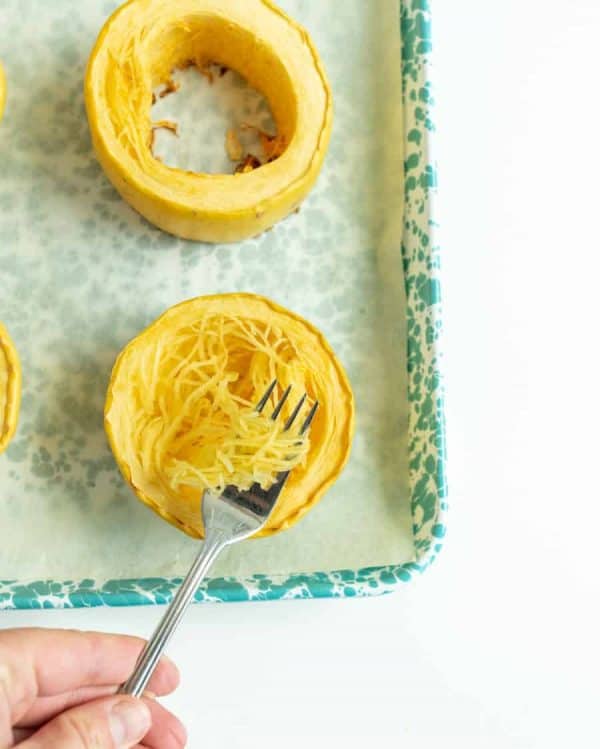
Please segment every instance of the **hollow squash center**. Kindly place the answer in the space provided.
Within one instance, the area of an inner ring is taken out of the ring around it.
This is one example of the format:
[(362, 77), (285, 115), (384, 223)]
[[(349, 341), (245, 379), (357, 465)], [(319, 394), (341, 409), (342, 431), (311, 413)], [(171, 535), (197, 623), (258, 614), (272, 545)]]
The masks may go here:
[[(174, 69), (195, 65), (201, 69), (214, 62), (236, 71), (267, 99), (279, 133), (289, 144), (294, 134), (297, 111), (292, 82), (283, 64), (270, 46), (256, 38), (251, 32), (232, 21), (217, 15), (205, 13), (174, 18), (156, 18), (135, 31), (131, 37), (121, 40), (120, 50), (116, 50), (119, 64), (116, 71), (119, 87), (126, 86), (133, 96), (126, 98), (133, 113), (141, 100), (150, 106), (153, 89), (169, 80)], [(129, 113), (123, 113), (122, 122), (114, 124), (116, 132), (127, 125)]]

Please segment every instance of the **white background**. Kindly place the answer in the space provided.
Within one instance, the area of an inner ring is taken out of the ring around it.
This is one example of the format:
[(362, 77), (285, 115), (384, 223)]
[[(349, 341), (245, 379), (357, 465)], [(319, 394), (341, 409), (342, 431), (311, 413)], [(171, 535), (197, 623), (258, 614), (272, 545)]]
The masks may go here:
[[(437, 0), (434, 7), (440, 192), (438, 209), (443, 247), (451, 501), (447, 546), (434, 568), (393, 596), (367, 600), (287, 602), (196, 607), (190, 612), (170, 651), (184, 673), (179, 693), (167, 702), (187, 723), (193, 749), (270, 749), (371, 746), (380, 748), (599, 747), (598, 545), (600, 525), (598, 370), (597, 366), (599, 273), (598, 221), (600, 12), (599, 0), (503, 0)], [(32, 624), (106, 629), (148, 635), (158, 609), (3, 613), (1, 626)]]

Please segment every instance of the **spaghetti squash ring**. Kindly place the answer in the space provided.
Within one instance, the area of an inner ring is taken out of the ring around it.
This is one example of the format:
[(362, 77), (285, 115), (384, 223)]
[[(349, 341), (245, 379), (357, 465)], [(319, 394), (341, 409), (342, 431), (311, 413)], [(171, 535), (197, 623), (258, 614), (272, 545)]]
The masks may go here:
[(15, 348), (4, 326), (0, 322), (0, 454), (7, 447), (16, 430), (20, 405), (21, 387), (21, 371), (19, 359)]
[[(306, 31), (268, 0), (130, 0), (108, 19), (90, 56), (85, 81), (85, 100), (94, 148), (104, 171), (124, 199), (148, 220), (165, 231), (184, 238), (210, 242), (232, 242), (259, 234), (297, 208), (317, 179), (328, 145), (332, 123), (331, 91), (319, 56)], [(202, 69), (212, 62), (236, 70), (264, 95), (271, 107), (282, 152), (276, 159), (256, 169), (236, 174), (200, 174), (166, 166), (153, 156), (151, 107), (154, 87), (168, 83), (173, 69), (193, 64)]]
[[(162, 517), (194, 537), (202, 536), (200, 500), (204, 488), (220, 491), (228, 483), (248, 488), (255, 480), (267, 487), (281, 470), (293, 470), (266, 527), (259, 535), (266, 535), (290, 527), (312, 507), (335, 480), (349, 457), (354, 425), (353, 395), (343, 368), (321, 333), (305, 320), (262, 296), (237, 293), (195, 298), (171, 308), (125, 347), (114, 366), (105, 407), (105, 428), (118, 465), (138, 497)], [(318, 399), (319, 408), (305, 442), (273, 425), (267, 408), (263, 417), (254, 412), (253, 407), (275, 377), (280, 385), (272, 397), (271, 409), (287, 385), (293, 388), (279, 420), (283, 424), (304, 392), (308, 394), (304, 414)]]
[(2, 120), (3, 115), (5, 106), (6, 98), (6, 92), (7, 88), (5, 72), (1, 62), (0, 63), (0, 120)]

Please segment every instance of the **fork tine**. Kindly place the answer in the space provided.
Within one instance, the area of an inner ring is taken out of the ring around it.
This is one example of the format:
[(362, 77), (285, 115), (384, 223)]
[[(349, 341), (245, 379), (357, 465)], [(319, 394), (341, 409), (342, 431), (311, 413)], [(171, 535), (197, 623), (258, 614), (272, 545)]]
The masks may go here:
[(299, 413), (307, 397), (306, 392), (304, 394), (295, 407), (292, 413), (286, 422), (284, 427), (284, 431), (289, 430)]
[(255, 408), (258, 413), (262, 412), (272, 393), (277, 384), (277, 379), (274, 379), (270, 384), (258, 403)]
[(291, 385), (288, 385), (281, 398), (275, 408), (272, 414), (271, 418), (274, 422), (277, 419), (291, 391)]
[(319, 406), (319, 402), (317, 400), (312, 407), (304, 422), (300, 431), (300, 435), (304, 435), (309, 428), (314, 418), (316, 413)]

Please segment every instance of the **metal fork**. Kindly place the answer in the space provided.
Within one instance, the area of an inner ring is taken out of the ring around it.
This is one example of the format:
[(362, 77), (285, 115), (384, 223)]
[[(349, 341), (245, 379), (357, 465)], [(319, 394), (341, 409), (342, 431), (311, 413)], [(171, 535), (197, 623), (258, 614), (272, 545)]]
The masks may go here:
[[(279, 474), (274, 484), (268, 490), (264, 490), (256, 483), (248, 490), (241, 490), (229, 484), (219, 496), (205, 490), (202, 500), (202, 514), (205, 532), (205, 539), (201, 550), (154, 633), (142, 651), (132, 675), (118, 692), (138, 697), (142, 695), (158, 662), (198, 588), (215, 559), (225, 547), (248, 538), (264, 527), (290, 473), (286, 471)], [(285, 423), (284, 429), (289, 430), (294, 423), (307, 397), (306, 392), (299, 401)], [(277, 384), (274, 379), (256, 406), (256, 411), (263, 412)], [(319, 403), (315, 402), (306, 417), (299, 432), (300, 437), (307, 432), (316, 413)], [(274, 421), (278, 418), (291, 390), (288, 385), (270, 416)]]

